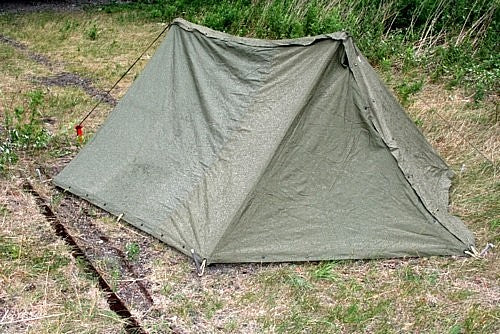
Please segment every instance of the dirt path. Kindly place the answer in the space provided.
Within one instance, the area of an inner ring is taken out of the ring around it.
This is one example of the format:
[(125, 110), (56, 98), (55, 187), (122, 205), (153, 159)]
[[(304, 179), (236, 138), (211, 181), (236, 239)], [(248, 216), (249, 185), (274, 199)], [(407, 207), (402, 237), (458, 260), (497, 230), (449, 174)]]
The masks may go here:
[(47, 77), (35, 78), (35, 80), (43, 84), (51, 86), (58, 86), (62, 87), (73, 86), (78, 87), (85, 91), (88, 95), (92, 97), (100, 100), (114, 106), (117, 102), (115, 98), (106, 92), (100, 89), (95, 87), (90, 79), (86, 78), (74, 73), (68, 72), (63, 72)]
[(0, 42), (1, 42), (14, 48), (26, 55), (30, 59), (37, 63), (45, 66), (52, 70), (54, 69), (55, 64), (51, 61), (45, 56), (34, 52), (29, 50), (29, 48), (24, 44), (4, 35), (0, 34)]
[(28, 46), (10, 37), (0, 34), (0, 42), (16, 49), (30, 59), (39, 64), (46, 67), (56, 74), (46, 77), (34, 77), (33, 80), (44, 85), (64, 87), (72, 86), (81, 88), (84, 91), (91, 97), (98, 99), (111, 105), (115, 106), (117, 102), (116, 99), (105, 91), (95, 87), (90, 79), (83, 77), (78, 74), (65, 71), (63, 62), (51, 60), (45, 55), (30, 50)]

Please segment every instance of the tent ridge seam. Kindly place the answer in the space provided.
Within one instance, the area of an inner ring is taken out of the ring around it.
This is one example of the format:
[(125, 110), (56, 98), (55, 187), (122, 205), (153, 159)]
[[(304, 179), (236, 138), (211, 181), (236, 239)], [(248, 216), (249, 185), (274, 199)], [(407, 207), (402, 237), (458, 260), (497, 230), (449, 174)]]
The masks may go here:
[(207, 37), (208, 38), (220, 40), (226, 42), (231, 42), (247, 46), (271, 48), (293, 46), (308, 46), (320, 41), (329, 39), (339, 41), (344, 41), (352, 37), (346, 32), (342, 32), (327, 34), (323, 34), (314, 36), (291, 39), (273, 40), (268, 40), (249, 38), (236, 36), (215, 30), (189, 22), (181, 18), (177, 18), (172, 21), (171, 25), (175, 25), (184, 30), (190, 32), (197, 32)]

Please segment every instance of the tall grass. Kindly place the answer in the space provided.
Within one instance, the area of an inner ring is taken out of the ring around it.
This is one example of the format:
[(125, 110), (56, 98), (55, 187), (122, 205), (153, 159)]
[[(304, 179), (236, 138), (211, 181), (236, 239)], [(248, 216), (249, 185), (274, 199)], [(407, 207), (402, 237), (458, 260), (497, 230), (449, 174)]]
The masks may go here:
[(272, 39), (291, 38), (328, 33), (341, 30), (347, 31), (354, 36), (359, 47), (374, 65), (386, 70), (393, 68), (408, 70), (417, 66), (425, 68), (437, 80), (445, 77), (451, 86), (458, 85), (474, 90), (477, 99), (482, 99), (486, 93), (498, 90), (500, 54), (497, 34), (499, 30), (498, 15), (499, 0), (354, 0), (350, 1), (334, 0), (233, 0), (192, 0), (145, 0), (127, 4), (116, 4), (103, 7), (107, 12), (121, 12), (135, 19), (139, 16), (149, 20), (159, 20), (170, 21), (178, 16), (214, 29), (242, 36)]

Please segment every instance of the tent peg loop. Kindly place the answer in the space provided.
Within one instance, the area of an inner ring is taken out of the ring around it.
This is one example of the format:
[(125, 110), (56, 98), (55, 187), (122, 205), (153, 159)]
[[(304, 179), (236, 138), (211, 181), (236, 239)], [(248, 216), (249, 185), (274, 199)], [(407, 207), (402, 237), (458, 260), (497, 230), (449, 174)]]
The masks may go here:
[(495, 247), (494, 244), (490, 243), (488, 243), (481, 252), (477, 252), (479, 251), (473, 246), (470, 246), (470, 249), (463, 252), (466, 254), (476, 259), (483, 259), (489, 250), (494, 248)]
[(495, 248), (495, 245), (491, 243), (487, 243), (487, 244), (484, 248), (480, 253), (480, 256), (484, 257), (487, 253), (489, 249), (491, 249)]
[(196, 253), (194, 249), (189, 250), (191, 251), (192, 257), (195, 264), (195, 268), (198, 276), (200, 277), (204, 275), (204, 271), (206, 266), (207, 259), (206, 258), (201, 261), (201, 264), (200, 261), (201, 259), (199, 255), (197, 254)]

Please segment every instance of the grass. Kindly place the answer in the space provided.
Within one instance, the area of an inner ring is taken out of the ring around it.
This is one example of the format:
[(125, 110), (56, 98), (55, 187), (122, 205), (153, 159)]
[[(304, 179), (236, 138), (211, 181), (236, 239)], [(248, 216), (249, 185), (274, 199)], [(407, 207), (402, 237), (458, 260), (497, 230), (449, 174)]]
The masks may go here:
[[(162, 2), (116, 5), (80, 12), (49, 12), (0, 15), (0, 32), (26, 44), (29, 50), (48, 56), (56, 64), (53, 70), (32, 60), (26, 52), (0, 43), (0, 118), (2, 143), (9, 142), (17, 158), (8, 162), (0, 179), (0, 323), (44, 316), (53, 317), (0, 326), (0, 330), (12, 333), (66, 333), (72, 331), (87, 333), (121, 332), (123, 324), (108, 308), (95, 282), (71, 257), (65, 245), (55, 237), (49, 225), (38, 212), (33, 200), (21, 190), (23, 178), (31, 178), (41, 192), (58, 208), (64, 199), (39, 180), (34, 170), (60, 168), (82, 147), (74, 138), (74, 126), (96, 101), (79, 88), (47, 86), (31, 79), (64, 71), (75, 72), (91, 79), (96, 87), (108, 89), (144, 48), (163, 28), (166, 20), (181, 14), (188, 19), (239, 35), (272, 38), (292, 37), (348, 29), (356, 36), (361, 49), (368, 56), (430, 142), (456, 173), (451, 194), (451, 209), (473, 230), (479, 247), (491, 241), (498, 246), (500, 239), (499, 223), (498, 132), (498, 62), (490, 31), (480, 33), (483, 25), (472, 27), (488, 10), (490, 2), (479, 1), (473, 9), (458, 1), (455, 10), (469, 21), (436, 21), (432, 30), (433, 2), (395, 1), (385, 7), (374, 1), (353, 1), (349, 8), (347, 3), (319, 1), (279, 1), (251, 1)], [(190, 332), (361, 333), (423, 332), (428, 333), (494, 333), (500, 329), (498, 251), (494, 248), (483, 261), (466, 258), (434, 258), (367, 261), (327, 261), (318, 263), (210, 266), (203, 278), (197, 279), (189, 259), (161, 243), (144, 236), (94, 208), (89, 208), (93, 225), (115, 242), (140, 273), (155, 301), (153, 308), (146, 311), (133, 304), (132, 311), (150, 333), (166, 333), (171, 325)], [(113, 261), (103, 256), (93, 260), (116, 290), (126, 278)], [(89, 137), (111, 110), (110, 106), (103, 104), (85, 127)], [(114, 96), (121, 97), (152, 51), (114, 91)], [(3, 129), (20, 129), (29, 133), (27, 141), (9, 136)], [(35, 148), (37, 134), (41, 134), (43, 146)], [(369, 22), (377, 22), (373, 29), (366, 29)], [(32, 115), (36, 129), (29, 128)], [(447, 6), (440, 16), (451, 12)], [(412, 31), (402, 29), (413, 24)]]
[[(0, 178), (0, 199), (3, 203), (2, 208), (0, 246), (0, 331), (8, 333), (66, 333), (71, 330), (78, 330), (84, 333), (89, 333), (113, 331), (119, 332), (122, 326), (120, 320), (108, 311), (105, 301), (95, 282), (82, 275), (63, 242), (56, 238), (49, 225), (38, 212), (33, 200), (20, 191), (16, 184)], [(41, 317), (38, 321), (29, 319)]]
[(43, 93), (38, 90), (27, 93), (29, 101), (26, 105), (26, 107), (22, 106), (15, 107), (13, 111), (7, 110), (4, 115), (4, 124), (5, 131), (0, 138), (0, 172), (3, 172), (8, 165), (17, 162), (18, 159), (17, 150), (32, 151), (46, 148), (50, 142), (51, 136), (47, 129), (42, 125), (42, 114), (39, 108), (43, 103)]

